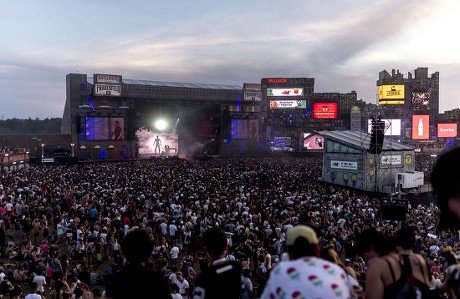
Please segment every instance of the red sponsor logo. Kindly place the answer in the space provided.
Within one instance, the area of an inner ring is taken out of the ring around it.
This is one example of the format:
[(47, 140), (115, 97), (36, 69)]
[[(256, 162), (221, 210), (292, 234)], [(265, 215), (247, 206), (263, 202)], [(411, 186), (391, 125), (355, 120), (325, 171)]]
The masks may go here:
[(287, 80), (284, 78), (271, 78), (267, 80), (269, 81), (267, 82), (272, 83), (287, 83)]

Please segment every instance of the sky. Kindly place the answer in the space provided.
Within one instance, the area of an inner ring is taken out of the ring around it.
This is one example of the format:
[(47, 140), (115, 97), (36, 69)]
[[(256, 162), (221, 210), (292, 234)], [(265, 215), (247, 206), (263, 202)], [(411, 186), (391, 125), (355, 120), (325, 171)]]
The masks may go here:
[(315, 92), (357, 92), (358, 98), (376, 104), (377, 83), (379, 71), (396, 69), (405, 75), (419, 67), (428, 67), (428, 74), (440, 72), (440, 112), (460, 107), (457, 90), (460, 79), (460, 40), (455, 33), (460, 27), (460, 1), (456, 0), (284, 0), (244, 0), (222, 1), (208, 0), (186, 1), (147, 0), (128, 1), (124, 0), (98, 1), (5, 0), (0, 2), (0, 119), (49, 118), (62, 117), (66, 96), (66, 75), (70, 73), (94, 74), (99, 73), (122, 75), (123, 78), (174, 82), (227, 84), (243, 86), (243, 83), (259, 83), (262, 77), (315, 78)]

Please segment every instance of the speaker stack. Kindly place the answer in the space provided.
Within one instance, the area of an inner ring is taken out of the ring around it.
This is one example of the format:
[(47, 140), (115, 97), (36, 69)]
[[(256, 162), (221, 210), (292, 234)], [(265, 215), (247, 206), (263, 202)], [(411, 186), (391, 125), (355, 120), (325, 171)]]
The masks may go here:
[(370, 141), (368, 152), (372, 154), (380, 154), (382, 151), (384, 138), (385, 122), (380, 120), (372, 120), (371, 136)]

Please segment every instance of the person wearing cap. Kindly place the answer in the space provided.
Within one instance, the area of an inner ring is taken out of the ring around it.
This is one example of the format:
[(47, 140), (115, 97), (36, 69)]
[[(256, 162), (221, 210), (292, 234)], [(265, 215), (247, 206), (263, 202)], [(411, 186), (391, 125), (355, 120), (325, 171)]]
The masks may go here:
[(270, 273), (269, 279), (263, 291), (261, 298), (351, 298), (351, 287), (346, 274), (342, 268), (335, 264), (320, 258), (320, 244), (316, 232), (312, 227), (304, 225), (297, 225), (287, 231), (287, 235), (285, 243), (289, 257), (289, 261), (281, 261), (274, 267)]

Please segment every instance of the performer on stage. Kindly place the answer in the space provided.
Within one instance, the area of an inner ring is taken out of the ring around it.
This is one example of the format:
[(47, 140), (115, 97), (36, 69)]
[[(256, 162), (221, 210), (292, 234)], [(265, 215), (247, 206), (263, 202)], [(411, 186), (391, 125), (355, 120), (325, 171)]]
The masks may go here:
[(154, 139), (155, 153), (157, 153), (157, 149), (158, 149), (158, 153), (161, 153), (161, 140), (157, 134), (155, 141)]

